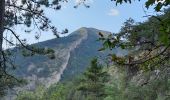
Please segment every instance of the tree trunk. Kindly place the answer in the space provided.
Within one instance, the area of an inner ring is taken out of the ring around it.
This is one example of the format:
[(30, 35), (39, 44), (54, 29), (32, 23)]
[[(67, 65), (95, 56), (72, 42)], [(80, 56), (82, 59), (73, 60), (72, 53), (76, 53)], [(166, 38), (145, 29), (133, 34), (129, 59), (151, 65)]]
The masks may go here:
[(5, 7), (5, 0), (0, 0), (0, 66), (2, 67), (3, 58), (2, 57), (2, 53), (3, 47), (2, 49), (3, 39), (4, 25), (4, 21)]

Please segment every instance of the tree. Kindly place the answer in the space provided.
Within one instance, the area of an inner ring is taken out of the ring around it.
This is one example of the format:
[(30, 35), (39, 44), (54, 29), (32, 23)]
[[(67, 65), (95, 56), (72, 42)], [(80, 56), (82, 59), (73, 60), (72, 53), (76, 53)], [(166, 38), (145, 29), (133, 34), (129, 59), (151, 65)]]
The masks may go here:
[[(50, 30), (59, 38), (59, 34), (67, 33), (69, 31), (66, 29), (62, 32), (58, 32), (56, 27), (52, 25), (50, 19), (45, 15), (44, 10), (48, 8), (56, 10), (59, 10), (61, 7), (61, 2), (65, 2), (67, 0), (0, 0), (0, 81), (0, 87), (2, 86), (1, 92), (4, 92), (4, 89), (9, 88), (9, 84), (13, 84), (14, 81), (11, 81), (14, 79), (18, 81), (20, 81), (14, 77), (14, 76), (7, 72), (10, 68), (15, 69), (15, 67), (16, 67), (11, 59), (12, 50), (10, 49), (5, 50), (3, 47), (3, 43), (6, 41), (10, 46), (20, 48), (23, 50), (23, 54), (24, 56), (28, 56), (36, 54), (50, 55), (53, 55), (54, 51), (50, 49), (40, 48), (35, 47), (27, 44), (25, 39), (21, 39), (17, 33), (13, 30), (12, 29), (13, 26), (18, 26), (18, 25), (26, 27), (25, 31), (22, 33), (27, 32), (34, 32), (29, 28), (37, 28), (38, 32), (35, 32), (35, 39), (39, 39), (41, 32), (41, 31), (45, 31)], [(4, 32), (7, 32), (8, 30), (8, 34), (12, 34), (19, 44), (12, 41), (4, 36)], [(8, 84), (6, 84), (7, 79), (8, 80)], [(55, 57), (51, 56), (51, 59)]]
[(20, 91), (15, 100), (45, 100), (45, 98), (43, 98), (44, 94), (45, 94), (45, 90), (46, 90), (44, 85), (41, 85), (41, 84), (34, 90), (36, 91), (29, 91), (23, 90), (25, 91)]
[[(146, 0), (145, 5), (146, 8), (148, 8), (153, 5), (156, 7), (154, 7), (155, 11), (159, 11), (162, 9), (160, 8), (166, 7), (170, 5), (170, 1), (168, 0)], [(143, 1), (141, 0), (110, 0), (116, 2), (116, 5), (126, 3), (130, 3), (130, 4), (135, 1)], [(84, 2), (89, 1), (87, 0), (79, 0), (80, 2), (78, 5), (82, 4), (86, 6), (87, 7), (91, 7)], [(76, 5), (75, 7), (77, 7)]]
[[(68, 29), (65, 29), (61, 32), (58, 31), (56, 27), (52, 24), (50, 20), (45, 14), (45, 9), (58, 10), (61, 8), (61, 3), (64, 2), (68, 2), (68, 0), (1, 0), (0, 3), (0, 81), (3, 76), (4, 80), (8, 79), (12, 80), (14, 79), (18, 81), (20, 81), (19, 80), (9, 73), (7, 70), (11, 69), (15, 69), (16, 65), (12, 62), (14, 62), (11, 58), (12, 54), (14, 53), (13, 50), (7, 48), (3, 49), (3, 43), (5, 42), (11, 47), (15, 47), (20, 50), (23, 54), (23, 56), (32, 56), (36, 54), (46, 55), (50, 58), (53, 59), (55, 58), (53, 49), (47, 48), (49, 49), (45, 48), (36, 47), (32, 45), (28, 45), (26, 42), (26, 39), (21, 39), (20, 37), (12, 27), (17, 26), (24, 26), (25, 28), (23, 33), (27, 33), (34, 32), (33, 30), (36, 29), (35, 35), (35, 39), (39, 39), (40, 36), (42, 31), (52, 31), (57, 38), (62, 34), (68, 33)], [(7, 32), (13, 36), (17, 42), (6, 37), (4, 35), (5, 32)], [(4, 83), (0, 83), (0, 84), (4, 84), (3, 86), (3, 87), (7, 87), (9, 86)], [(12, 85), (13, 81), (11, 81)], [(76, 5), (77, 6), (81, 4)]]
[(170, 42), (169, 37), (170, 27), (169, 29), (170, 23), (170, 9), (167, 9), (163, 12), (166, 14), (150, 17), (147, 22), (141, 23), (137, 23), (132, 19), (127, 20), (119, 33), (111, 35), (110, 36), (106, 38), (100, 33), (101, 38), (99, 39), (103, 41), (103, 48), (100, 50), (103, 50), (107, 48), (112, 49), (116, 47), (118, 47), (124, 49), (128, 49), (132, 51), (132, 53), (123, 57), (118, 57), (118, 56), (114, 54), (110, 54), (110, 56), (111, 60), (118, 64), (123, 65), (129, 66), (133, 68), (137, 68), (134, 66), (137, 66), (143, 69), (148, 70), (154, 70), (156, 67), (165, 65), (168, 66), (169, 56)]
[(77, 89), (83, 92), (83, 93), (87, 98), (90, 97), (88, 98), (93, 98), (92, 100), (99, 98), (105, 95), (104, 90), (104, 83), (108, 80), (106, 79), (107, 73), (108, 72), (103, 71), (103, 66), (99, 65), (97, 59), (93, 59), (91, 62), (91, 64), (89, 68), (84, 72), (83, 77), (80, 82), (80, 84)]
[[(22, 25), (28, 28), (35, 27), (40, 31), (44, 31), (51, 30), (58, 38), (59, 36), (59, 34), (67, 33), (69, 31), (66, 29), (62, 31), (64, 32), (58, 32), (56, 27), (52, 25), (48, 17), (45, 16), (44, 9), (49, 8), (57, 10), (61, 8), (61, 2), (67, 2), (67, 0), (1, 0), (0, 3), (0, 74), (0, 78), (3, 76), (10, 78), (14, 78), (13, 76), (9, 75), (10, 74), (6, 71), (9, 66), (10, 66), (15, 69), (15, 67), (13, 63), (11, 61), (10, 57), (9, 57), (11, 54), (10, 50), (4, 50), (2, 44), (3, 46), (4, 41), (13, 46), (16, 46), (24, 49), (23, 51), (25, 56), (33, 55), (37, 53), (39, 54), (43, 54), (47, 55), (48, 54), (52, 55), (54, 53), (51, 49), (36, 48), (26, 44), (25, 39), (20, 39), (20, 38), (15, 31), (10, 28), (16, 25)], [(150, 6), (156, 2), (158, 2), (155, 8), (156, 11), (159, 11), (162, 7), (167, 6), (169, 5), (170, 1), (168, 0), (163, 1), (161, 0), (148, 0), (146, 3), (146, 7), (148, 7)], [(9, 31), (16, 39), (19, 43), (19, 45), (10, 40), (9, 40), (3, 35), (5, 31)], [(113, 0), (111, 1), (116, 1), (116, 4), (126, 2), (130, 2), (131, 4), (131, 0)], [(80, 0), (81, 2), (77, 5), (83, 4), (87, 7), (89, 7), (89, 6), (85, 4), (86, 0)], [(35, 37), (37, 39), (39, 38), (40, 34), (40, 32), (36, 32)], [(25, 32), (30, 32), (30, 30), (26, 29), (25, 28)], [(51, 58), (54, 58), (54, 56), (51, 56)], [(27, 51), (28, 49), (29, 51), (29, 52)]]
[[(161, 9), (162, 8), (167, 6), (170, 5), (170, 1), (168, 0), (147, 0), (145, 3), (145, 7), (148, 8), (153, 5), (155, 5), (155, 8), (153, 8), (157, 11), (160, 11)], [(111, 0), (111, 1), (115, 1), (117, 6), (117, 4), (121, 4), (125, 2), (126, 3), (132, 3), (132, 0)], [(137, 1), (142, 1), (140, 0), (136, 0)], [(134, 2), (135, 0), (133, 0)]]

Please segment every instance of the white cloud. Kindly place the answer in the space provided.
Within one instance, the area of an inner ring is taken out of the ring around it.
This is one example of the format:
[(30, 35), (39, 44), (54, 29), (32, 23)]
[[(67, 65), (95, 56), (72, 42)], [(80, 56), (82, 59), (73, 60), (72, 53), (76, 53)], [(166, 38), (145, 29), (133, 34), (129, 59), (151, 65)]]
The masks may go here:
[(110, 12), (107, 14), (110, 16), (118, 16), (119, 15), (119, 11), (116, 9), (110, 9)]
[(94, 2), (94, 0), (75, 0), (76, 5), (77, 4), (80, 4), (84, 2), (88, 4), (90, 4)]

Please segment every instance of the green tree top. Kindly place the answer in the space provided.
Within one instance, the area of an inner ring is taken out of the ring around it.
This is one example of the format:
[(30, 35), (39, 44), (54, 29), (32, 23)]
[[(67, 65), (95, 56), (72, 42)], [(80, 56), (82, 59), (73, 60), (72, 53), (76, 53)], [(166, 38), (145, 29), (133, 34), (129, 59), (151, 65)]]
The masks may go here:
[(81, 80), (79, 87), (78, 85), (78, 90), (82, 91), (85, 95), (92, 95), (96, 97), (99, 97), (104, 95), (104, 83), (108, 80), (106, 79), (107, 73), (108, 72), (103, 71), (103, 66), (99, 65), (97, 59), (93, 59), (91, 62), (91, 64), (89, 68), (84, 72), (83, 77)]

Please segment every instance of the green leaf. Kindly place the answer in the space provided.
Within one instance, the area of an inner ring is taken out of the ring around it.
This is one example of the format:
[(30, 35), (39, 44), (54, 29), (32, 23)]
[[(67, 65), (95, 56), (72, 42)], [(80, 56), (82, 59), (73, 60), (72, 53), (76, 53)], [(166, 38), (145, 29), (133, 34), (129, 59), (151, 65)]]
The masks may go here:
[(155, 8), (153, 8), (157, 11), (160, 11), (161, 7), (162, 9), (163, 4), (159, 2)]
[(149, 6), (153, 5), (155, 2), (155, 0), (149, 0), (145, 3), (145, 7), (148, 8), (149, 8)]

